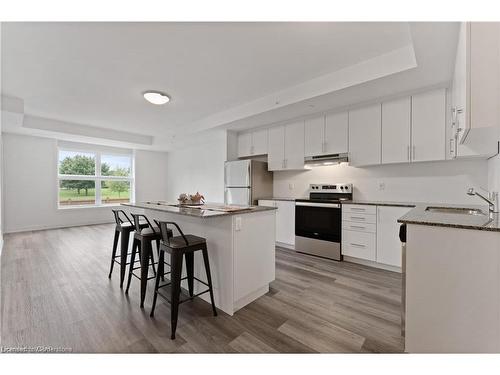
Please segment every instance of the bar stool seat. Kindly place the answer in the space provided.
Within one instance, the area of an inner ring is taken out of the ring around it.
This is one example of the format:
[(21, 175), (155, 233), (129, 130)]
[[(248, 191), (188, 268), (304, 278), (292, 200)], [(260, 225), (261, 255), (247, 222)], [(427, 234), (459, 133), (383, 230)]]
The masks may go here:
[[(184, 248), (192, 246), (201, 244), (206, 242), (205, 238), (204, 238), (189, 234), (185, 235), (183, 236), (185, 237), (179, 236), (174, 236), (170, 238), (170, 240), (169, 247), (174, 249), (177, 248)], [(186, 241), (187, 241), (187, 245), (186, 246)]]

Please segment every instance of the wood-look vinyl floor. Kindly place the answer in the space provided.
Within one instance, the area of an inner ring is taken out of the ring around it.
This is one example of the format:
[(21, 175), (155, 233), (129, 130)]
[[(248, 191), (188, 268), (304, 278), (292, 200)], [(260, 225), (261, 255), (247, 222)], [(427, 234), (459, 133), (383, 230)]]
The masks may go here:
[(181, 305), (176, 340), (170, 340), (169, 304), (159, 298), (154, 320), (149, 317), (153, 286), (151, 280), (144, 310), (139, 309), (139, 281), (134, 278), (128, 297), (119, 287), (119, 273), (116, 264), (111, 281), (107, 278), (114, 226), (110, 225), (95, 225), (6, 235), (1, 261), (1, 345), (4, 349), (46, 347), (76, 352), (119, 353), (159, 352), (188, 353), (298, 353), (403, 352), (403, 340), (400, 334), (400, 306), (401, 278), (399, 274), (344, 262), (336, 262), (317, 258), (278, 248), (276, 256), (276, 280), (272, 283), (270, 292), (239, 311), (232, 317), (221, 312), (217, 318), (212, 316), (209, 304), (199, 299)]

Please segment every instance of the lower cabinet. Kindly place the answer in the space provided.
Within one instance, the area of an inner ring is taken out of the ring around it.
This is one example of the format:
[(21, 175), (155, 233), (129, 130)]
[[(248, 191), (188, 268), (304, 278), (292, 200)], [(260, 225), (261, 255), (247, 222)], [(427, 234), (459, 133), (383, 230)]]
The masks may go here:
[(410, 210), (412, 207), (378, 206), (374, 206), (347, 204), (342, 205), (342, 254), (350, 257), (372, 262), (376, 264), (400, 268), (401, 266), (401, 243), (399, 239), (399, 230), (400, 224), (396, 221)]
[(377, 262), (397, 267), (401, 267), (401, 243), (399, 237), (399, 232), (400, 224), (396, 221), (408, 212), (412, 208), (405, 207), (377, 206)]
[(277, 207), (276, 214), (276, 242), (294, 247), (295, 243), (295, 201), (271, 200), (259, 200), (258, 205), (262, 206)]

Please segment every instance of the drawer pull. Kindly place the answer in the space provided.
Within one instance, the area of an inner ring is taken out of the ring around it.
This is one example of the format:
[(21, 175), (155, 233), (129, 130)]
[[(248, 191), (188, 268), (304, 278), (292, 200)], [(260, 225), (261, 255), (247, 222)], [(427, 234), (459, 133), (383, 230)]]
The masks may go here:
[(351, 207), (351, 210), (356, 211), (366, 211), (366, 210), (365, 208), (361, 208)]
[(365, 220), (367, 219), (363, 217), (351, 216), (352, 219)]
[(350, 245), (357, 247), (363, 248), (367, 247), (365, 245), (353, 243), (350, 243)]
[(366, 227), (362, 226), (351, 225), (351, 228), (366, 229)]

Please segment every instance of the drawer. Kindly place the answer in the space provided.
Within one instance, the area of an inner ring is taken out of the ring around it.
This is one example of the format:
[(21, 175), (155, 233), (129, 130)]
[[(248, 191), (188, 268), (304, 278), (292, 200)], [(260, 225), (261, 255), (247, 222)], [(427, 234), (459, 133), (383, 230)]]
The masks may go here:
[(376, 220), (377, 216), (375, 215), (370, 214), (360, 213), (342, 212), (342, 221), (346, 221), (360, 223), (367, 223), (376, 224)]
[(367, 214), (376, 215), (376, 206), (372, 205), (363, 205), (347, 204), (343, 204), (342, 207), (342, 212), (345, 213), (360, 213)]
[(367, 260), (374, 261), (376, 260), (376, 234), (372, 233), (364, 232), (360, 232), (348, 230), (342, 230), (342, 254), (348, 256), (354, 257)]
[(376, 224), (372, 223), (359, 222), (343, 221), (342, 222), (342, 229), (355, 231), (362, 232), (376, 233)]

